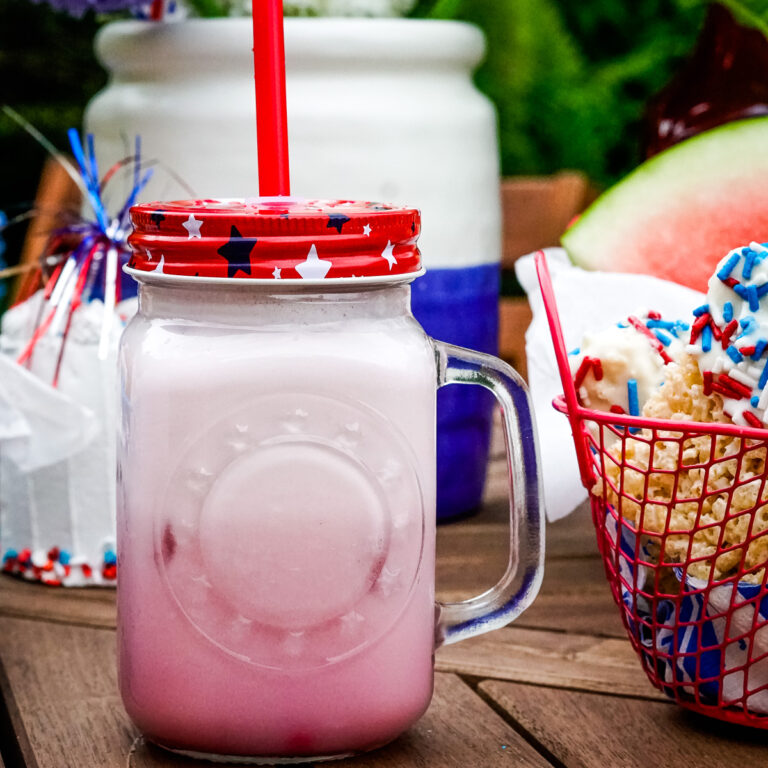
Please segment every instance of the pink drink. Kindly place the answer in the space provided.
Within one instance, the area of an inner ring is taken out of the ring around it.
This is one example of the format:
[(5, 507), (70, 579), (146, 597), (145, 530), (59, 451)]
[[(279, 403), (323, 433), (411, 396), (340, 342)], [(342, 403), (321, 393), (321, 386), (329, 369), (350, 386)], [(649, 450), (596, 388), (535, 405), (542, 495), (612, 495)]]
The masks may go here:
[(121, 690), (128, 713), (149, 739), (176, 750), (217, 755), (272, 756), (329, 756), (370, 749), (396, 737), (425, 711), (432, 693), (434, 635), (435, 361), (429, 340), (407, 312), (409, 287), (395, 285), (368, 293), (302, 294), (300, 302), (276, 296), (248, 297), (233, 288), (142, 288), (140, 312), (123, 341), (124, 431), (118, 525)]

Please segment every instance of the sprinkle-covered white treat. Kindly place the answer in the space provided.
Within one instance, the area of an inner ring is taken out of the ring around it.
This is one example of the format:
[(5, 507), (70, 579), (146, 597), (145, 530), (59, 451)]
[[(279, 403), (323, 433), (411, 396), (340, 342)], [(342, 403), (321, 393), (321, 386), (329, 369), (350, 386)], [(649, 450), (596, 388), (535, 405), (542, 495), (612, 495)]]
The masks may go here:
[(679, 321), (665, 321), (657, 312), (650, 312), (639, 317), (631, 316), (623, 323), (584, 336), (581, 347), (570, 354), (570, 364), (580, 401), (584, 406), (597, 410), (639, 415), (645, 402), (666, 378), (666, 368), (682, 351), (689, 326)]
[(715, 392), (723, 397), (724, 411), (736, 424), (762, 427), (768, 423), (768, 294), (768, 246), (753, 242), (748, 246), (735, 249), (722, 259), (709, 282), (707, 303), (694, 310), (695, 320), (692, 327), (688, 351), (696, 358), (703, 378), (705, 395)]
[[(3, 571), (51, 584), (62, 584), (70, 586), (114, 584), (115, 566), (115, 438), (118, 407), (117, 374), (117, 347), (124, 323), (136, 312), (136, 298), (117, 304), (106, 360), (97, 355), (104, 323), (103, 302), (95, 301), (81, 305), (72, 315), (71, 327), (62, 353), (61, 339), (45, 335), (40, 338), (29, 361), (29, 369), (15, 363), (36, 325), (42, 296), (41, 292), (4, 314), (0, 342), (3, 372), (0, 376), (0, 565)], [(3, 414), (14, 416), (14, 432), (4, 430)], [(58, 368), (57, 387), (50, 385)]]

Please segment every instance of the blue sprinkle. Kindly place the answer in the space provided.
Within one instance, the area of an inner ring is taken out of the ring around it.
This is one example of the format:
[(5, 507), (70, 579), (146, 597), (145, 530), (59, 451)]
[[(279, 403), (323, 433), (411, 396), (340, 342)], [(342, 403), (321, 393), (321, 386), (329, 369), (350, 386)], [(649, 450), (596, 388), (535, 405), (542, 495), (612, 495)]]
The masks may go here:
[(755, 312), (759, 310), (760, 306), (759, 299), (757, 291), (757, 287), (755, 285), (751, 285), (747, 287), (747, 296), (748, 298), (750, 311)]
[(640, 414), (638, 392), (638, 385), (636, 379), (629, 379), (627, 382), (628, 402), (629, 408), (629, 414), (633, 416), (639, 416)]
[(740, 321), (740, 325), (743, 330), (739, 335), (738, 338), (749, 334), (757, 328), (757, 324), (756, 320), (752, 317), (746, 317)]
[(757, 291), (758, 297), (762, 297), (768, 294), (768, 282), (767, 282), (757, 286)]
[(723, 266), (717, 273), (717, 277), (722, 281), (725, 281), (730, 275), (733, 269), (741, 258), (741, 254), (738, 252), (734, 252)]
[(628, 323), (620, 322), (616, 324), (618, 328), (628, 328), (629, 326), (629, 324)]
[(766, 361), (758, 383), (758, 389), (763, 390), (768, 382), (768, 361)]
[(742, 277), (747, 280), (751, 278), (752, 272), (757, 254), (749, 248), (745, 248), (742, 252), (745, 258), (744, 264), (742, 270)]
[(646, 323), (646, 325), (649, 329), (658, 328), (671, 331), (675, 329), (676, 324), (675, 322), (660, 320), (649, 319)]
[(69, 552), (65, 550), (61, 550), (59, 554), (59, 562), (63, 565), (67, 566), (70, 562), (71, 556)]
[(750, 403), (753, 408), (757, 408), (759, 405), (759, 397), (757, 396), (752, 396), (750, 400)]
[(737, 295), (743, 299), (747, 299), (747, 290), (742, 284), (738, 283), (733, 286), (733, 290)]
[(665, 347), (670, 345), (672, 341), (671, 337), (659, 330), (654, 330), (654, 334), (656, 337)]
[(733, 318), (733, 306), (731, 302), (725, 302), (723, 309), (723, 318), (726, 323), (730, 322)]
[(751, 357), (752, 360), (759, 360), (768, 345), (768, 340), (763, 339), (761, 338), (756, 342), (755, 347), (755, 351)]
[(5, 561), (12, 559), (16, 559), (18, 556), (18, 552), (14, 549), (8, 549), (5, 553), (3, 559)]
[(703, 352), (710, 352), (712, 347), (712, 336), (711, 327), (707, 325), (703, 327), (701, 335), (701, 344)]
[(693, 310), (693, 315), (697, 317), (701, 316), (709, 312), (709, 304), (703, 304)]
[(570, 356), (574, 356), (580, 354), (580, 348), (576, 348), (574, 349), (568, 353)]
[(109, 549), (104, 555), (104, 563), (107, 565), (113, 565), (117, 563), (117, 558), (115, 552)]
[(726, 350), (726, 354), (737, 364), (743, 361), (743, 356), (735, 346), (731, 345)]

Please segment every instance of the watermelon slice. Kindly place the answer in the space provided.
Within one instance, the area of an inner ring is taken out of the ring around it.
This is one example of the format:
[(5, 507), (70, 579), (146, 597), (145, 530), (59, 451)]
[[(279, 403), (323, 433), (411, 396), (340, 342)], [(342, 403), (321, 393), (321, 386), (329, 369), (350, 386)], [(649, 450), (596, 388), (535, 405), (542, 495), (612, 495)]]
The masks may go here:
[(649, 160), (601, 196), (572, 226), (561, 239), (573, 262), (587, 269), (650, 274), (704, 291), (718, 261), (732, 248), (754, 241), (768, 242), (768, 116), (729, 123), (700, 134), (668, 149)]

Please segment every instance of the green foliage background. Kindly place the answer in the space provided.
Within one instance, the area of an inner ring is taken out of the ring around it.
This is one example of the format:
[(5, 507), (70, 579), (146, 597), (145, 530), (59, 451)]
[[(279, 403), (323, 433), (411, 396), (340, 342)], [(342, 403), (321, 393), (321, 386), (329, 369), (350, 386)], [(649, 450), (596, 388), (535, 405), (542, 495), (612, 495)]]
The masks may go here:
[[(693, 44), (705, 12), (706, 0), (419, 0), (411, 16), (464, 19), (482, 26), (488, 40), (488, 56), (477, 75), (477, 83), (494, 101), (498, 110), (504, 175), (549, 173), (564, 168), (582, 169), (599, 184), (606, 185), (623, 175), (640, 161), (640, 126), (646, 100), (666, 83)], [(12, 105), (60, 147), (66, 147), (66, 128), (80, 124), (85, 103), (107, 80), (90, 51), (99, 21), (91, 16), (76, 20), (25, 0), (0, 0), (0, 102)], [(29, 137), (7, 119), (0, 117), (0, 208), (12, 215), (32, 201), (44, 154)], [(768, 0), (725, 0), (756, 25), (768, 16)]]

